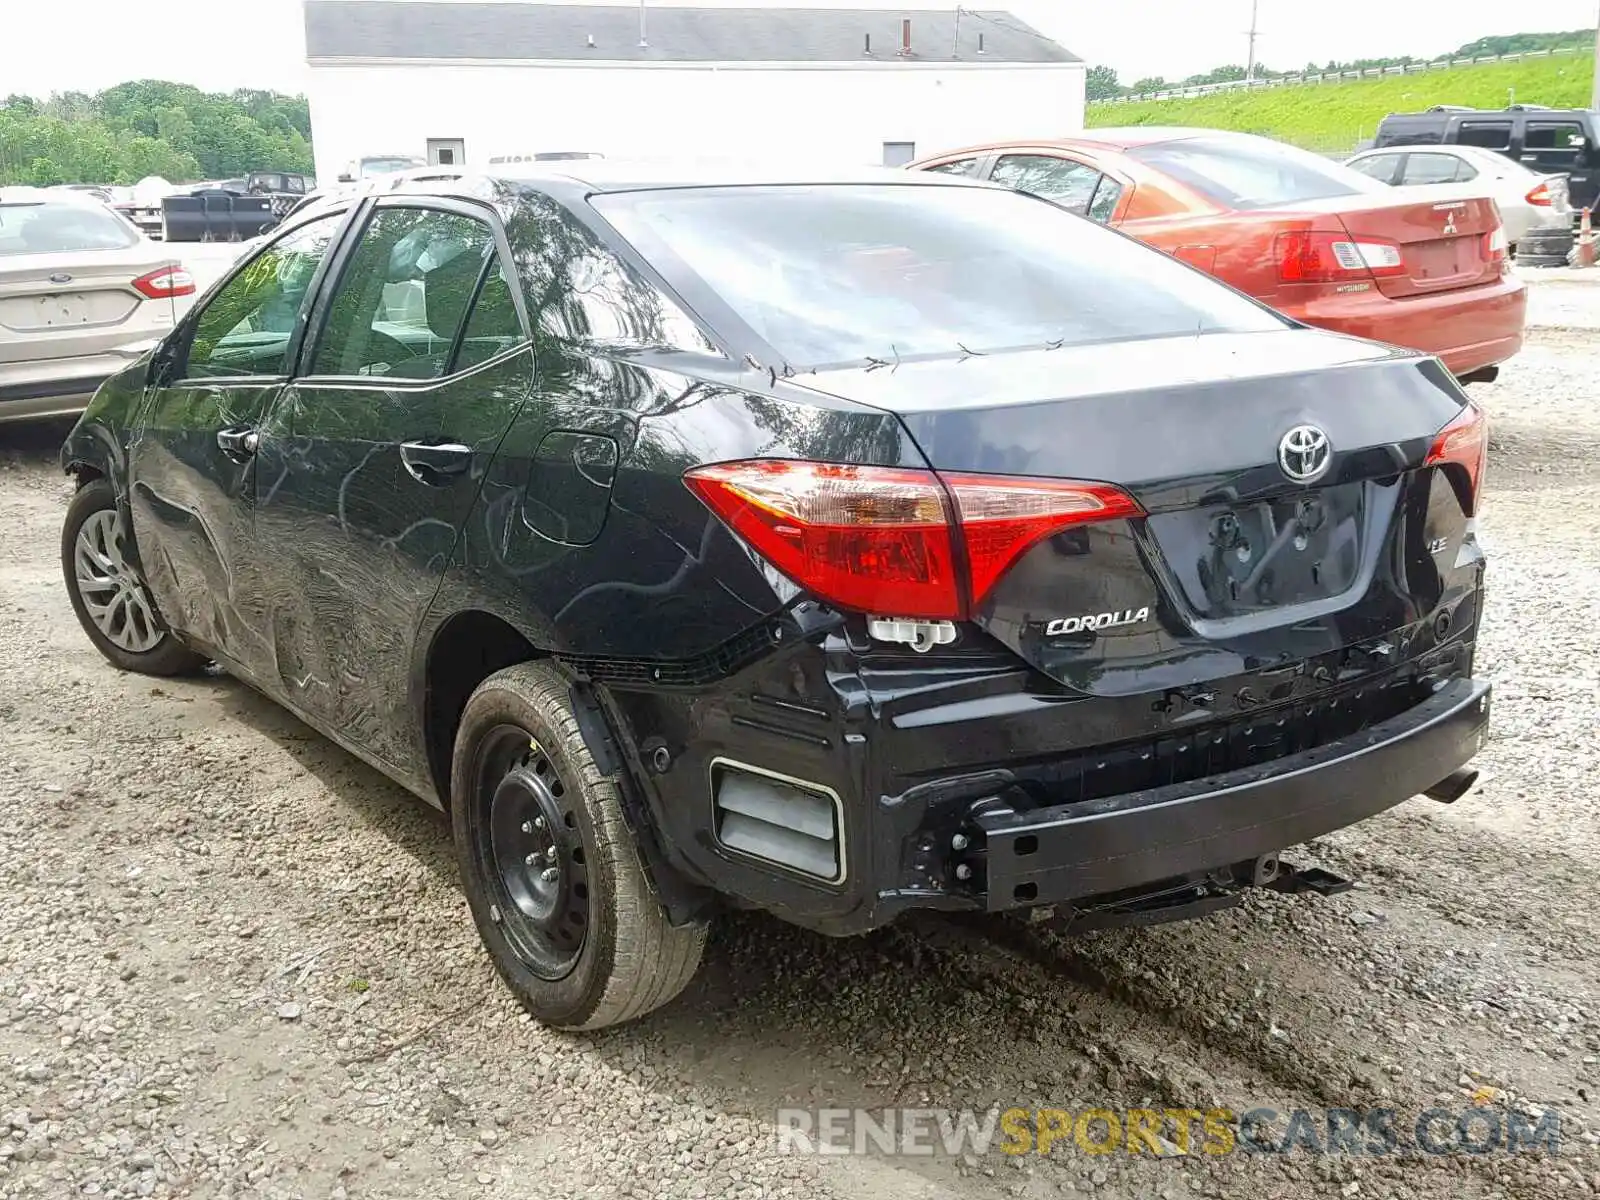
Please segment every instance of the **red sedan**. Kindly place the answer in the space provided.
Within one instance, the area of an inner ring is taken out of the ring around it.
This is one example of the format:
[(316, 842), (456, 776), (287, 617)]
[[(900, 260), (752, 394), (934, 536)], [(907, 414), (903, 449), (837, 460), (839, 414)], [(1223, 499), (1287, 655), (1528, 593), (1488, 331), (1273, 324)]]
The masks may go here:
[(1437, 354), (1462, 381), (1486, 380), (1522, 346), (1526, 303), (1525, 286), (1512, 275), (1498, 210), (1490, 198), (1440, 200), (1384, 185), (1335, 162), (1261, 137), (1199, 129), (1136, 127), (1094, 130), (1073, 138), (969, 147), (914, 162), (909, 168), (966, 174), (1035, 194), (1121, 230), (1194, 265), (1305, 324)]

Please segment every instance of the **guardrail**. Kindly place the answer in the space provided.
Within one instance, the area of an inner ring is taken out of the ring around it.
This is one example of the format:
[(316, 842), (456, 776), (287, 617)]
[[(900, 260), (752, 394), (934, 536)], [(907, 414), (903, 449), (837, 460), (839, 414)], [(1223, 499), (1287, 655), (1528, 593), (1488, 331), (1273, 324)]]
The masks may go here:
[(1494, 56), (1451, 58), (1340, 72), (1279, 76), (1205, 84), (1153, 92), (1100, 98), (1089, 101), (1090, 106), (1197, 97), (1244, 89), (1252, 90), (1306, 84), (1333, 83), (1395, 75), (1417, 74), (1465, 66), (1588, 53), (1590, 46), (1572, 46)]

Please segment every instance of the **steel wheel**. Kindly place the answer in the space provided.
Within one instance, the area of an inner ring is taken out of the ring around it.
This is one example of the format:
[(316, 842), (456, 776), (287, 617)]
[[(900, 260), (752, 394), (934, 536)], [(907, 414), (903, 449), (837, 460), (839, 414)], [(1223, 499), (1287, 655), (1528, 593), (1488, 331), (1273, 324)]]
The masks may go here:
[(90, 515), (79, 529), (74, 546), (73, 564), (79, 593), (86, 613), (100, 632), (113, 646), (133, 654), (148, 653), (167, 635), (155, 615), (138, 573), (124, 558), (122, 521), (116, 509), (103, 509)]
[(589, 923), (589, 883), (584, 851), (574, 810), (577, 796), (562, 778), (548, 754), (521, 727), (500, 724), (484, 737), (477, 756), (476, 784), (487, 815), (487, 836), (478, 841), (492, 892), (491, 918), (499, 925), (518, 958), (539, 978), (554, 981), (569, 975), (583, 949)]

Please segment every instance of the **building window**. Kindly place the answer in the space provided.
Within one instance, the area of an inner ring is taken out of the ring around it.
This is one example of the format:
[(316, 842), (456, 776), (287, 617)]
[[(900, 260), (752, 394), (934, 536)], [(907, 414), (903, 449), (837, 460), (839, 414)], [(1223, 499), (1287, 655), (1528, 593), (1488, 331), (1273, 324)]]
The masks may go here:
[(882, 147), (882, 161), (884, 166), (891, 167), (899, 167), (910, 163), (915, 157), (915, 144), (911, 142), (883, 142)]

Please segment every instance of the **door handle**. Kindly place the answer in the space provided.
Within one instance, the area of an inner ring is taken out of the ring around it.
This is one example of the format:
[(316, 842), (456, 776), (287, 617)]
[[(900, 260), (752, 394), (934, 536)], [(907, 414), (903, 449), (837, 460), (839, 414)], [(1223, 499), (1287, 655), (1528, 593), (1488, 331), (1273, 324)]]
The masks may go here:
[(400, 444), (400, 455), (407, 472), (416, 480), (429, 486), (445, 486), (451, 477), (465, 473), (471, 465), (473, 454), (471, 446), (455, 442), (431, 443), (413, 441)]
[(255, 429), (246, 427), (229, 427), (218, 431), (216, 438), (219, 449), (230, 459), (237, 462), (242, 462), (254, 456), (259, 446), (259, 434)]

